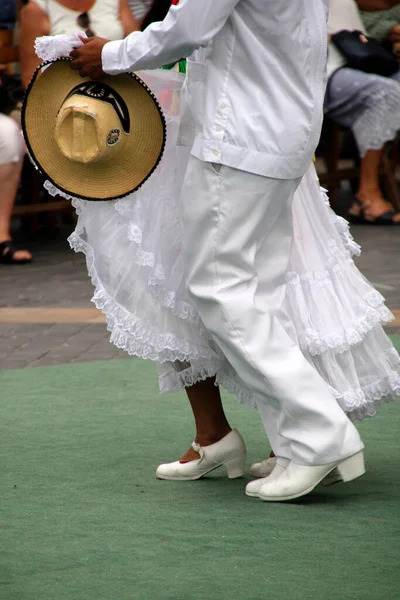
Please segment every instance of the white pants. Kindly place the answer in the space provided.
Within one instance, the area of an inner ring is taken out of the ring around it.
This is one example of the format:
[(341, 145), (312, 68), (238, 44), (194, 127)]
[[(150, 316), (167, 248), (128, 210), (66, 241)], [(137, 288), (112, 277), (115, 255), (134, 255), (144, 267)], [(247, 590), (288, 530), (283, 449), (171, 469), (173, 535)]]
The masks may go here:
[(303, 356), (296, 342), (292, 325), (281, 306), (285, 291), (285, 278), (292, 241), (292, 199), (299, 180), (282, 180), (267, 178), (223, 166), (206, 163), (191, 156), (182, 190), (181, 203), (183, 226), (183, 249), (189, 295), (205, 325), (232, 366), (258, 399), (264, 424), (275, 455), (306, 465), (320, 465), (344, 458), (358, 452), (363, 446), (358, 432), (338, 405), (325, 382)]

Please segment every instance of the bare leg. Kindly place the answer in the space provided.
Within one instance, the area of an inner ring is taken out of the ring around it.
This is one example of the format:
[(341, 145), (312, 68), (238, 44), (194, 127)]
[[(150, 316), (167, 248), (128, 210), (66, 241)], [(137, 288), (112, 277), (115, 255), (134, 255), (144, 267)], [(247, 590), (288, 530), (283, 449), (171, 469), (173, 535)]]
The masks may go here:
[[(373, 219), (381, 215), (386, 212), (393, 210), (393, 206), (383, 197), (379, 184), (379, 170), (383, 154), (383, 149), (378, 150), (369, 150), (361, 161), (359, 189), (356, 195), (357, 199), (363, 204), (364, 213), (366, 217)], [(400, 222), (400, 212), (393, 217), (393, 222)]]
[[(231, 429), (223, 409), (219, 388), (215, 384), (215, 378), (210, 378), (185, 389), (194, 415), (196, 427), (196, 434), (195, 441), (199, 444), (203, 446), (214, 444), (230, 433)], [(199, 454), (190, 447), (186, 453), (180, 459), (181, 463), (189, 462), (200, 458)]]
[[(0, 165), (0, 243), (11, 240), (10, 224), (12, 212), (19, 183), (22, 165), (22, 161), (15, 163), (9, 163)], [(24, 249), (13, 254), (16, 261), (30, 259), (32, 255)]]

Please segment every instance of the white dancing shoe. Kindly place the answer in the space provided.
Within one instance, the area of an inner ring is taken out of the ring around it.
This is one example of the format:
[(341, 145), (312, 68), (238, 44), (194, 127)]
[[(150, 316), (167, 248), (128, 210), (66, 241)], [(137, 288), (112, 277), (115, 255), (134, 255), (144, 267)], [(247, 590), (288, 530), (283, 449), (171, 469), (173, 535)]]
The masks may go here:
[(268, 476), (258, 479), (252, 481), (248, 483), (245, 489), (246, 496), (254, 497), (259, 497), (261, 489), (267, 481), (270, 482), (279, 477), (283, 472), (286, 468), (276, 463), (276, 458), (274, 458), (275, 462), (275, 466), (272, 471)]
[(252, 464), (250, 467), (250, 473), (253, 477), (262, 478), (266, 477), (272, 473), (277, 463), (277, 457), (270, 457), (265, 460), (261, 462)]
[(292, 500), (305, 495), (309, 493), (333, 471), (344, 482), (350, 481), (364, 474), (365, 472), (363, 450), (343, 460), (325, 465), (319, 466), (305, 466), (290, 462), (286, 468), (278, 477), (271, 479), (268, 477), (259, 492), (259, 497), (265, 501), (283, 501)]
[(336, 468), (328, 474), (322, 481), (322, 485), (327, 486), (333, 485), (334, 484), (343, 482), (343, 480), (337, 468)]
[(200, 454), (200, 459), (184, 463), (177, 461), (160, 465), (156, 472), (156, 476), (161, 479), (181, 481), (186, 480), (195, 480), (216, 469), (221, 466), (225, 467), (230, 479), (242, 477), (245, 469), (246, 451), (244, 440), (237, 430), (233, 429), (231, 432), (218, 442), (208, 446), (201, 446), (193, 442), (192, 446), (194, 450)]
[[(277, 457), (270, 457), (265, 460), (261, 462), (257, 463), (253, 463), (250, 467), (250, 474), (254, 477), (258, 478), (258, 482), (262, 480), (259, 478), (265, 478), (272, 474), (277, 463)], [(329, 486), (343, 481), (337, 469), (335, 469), (326, 476), (322, 482), (323, 486)], [(249, 496), (254, 496), (259, 494), (248, 493)]]

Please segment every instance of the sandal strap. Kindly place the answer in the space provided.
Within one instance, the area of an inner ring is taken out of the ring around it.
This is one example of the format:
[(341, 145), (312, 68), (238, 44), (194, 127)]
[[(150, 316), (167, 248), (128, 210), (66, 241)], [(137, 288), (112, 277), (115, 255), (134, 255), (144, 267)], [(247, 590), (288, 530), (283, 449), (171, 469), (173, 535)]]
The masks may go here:
[(31, 261), (31, 259), (26, 259), (18, 260), (14, 259), (15, 253), (19, 251), (11, 240), (8, 240), (0, 243), (0, 264), (23, 264)]
[(393, 218), (396, 214), (395, 210), (391, 210), (376, 216), (378, 217), (369, 217), (365, 214), (365, 220), (373, 224), (394, 224), (393, 219)]
[(0, 243), (0, 262), (7, 263), (12, 263), (13, 261), (13, 257), (15, 253), (17, 250), (12, 241), (8, 240)]

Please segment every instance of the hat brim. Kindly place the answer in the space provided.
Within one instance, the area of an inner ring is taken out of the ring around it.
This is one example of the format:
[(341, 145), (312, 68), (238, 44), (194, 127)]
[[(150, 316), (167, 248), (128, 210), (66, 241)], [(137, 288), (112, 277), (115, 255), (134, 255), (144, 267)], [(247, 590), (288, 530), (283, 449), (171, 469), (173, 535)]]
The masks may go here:
[(65, 58), (42, 64), (36, 71), (27, 89), (22, 110), (22, 128), (28, 151), (37, 167), (51, 183), (68, 195), (88, 200), (114, 200), (125, 196), (137, 190), (150, 176), (160, 162), (165, 147), (166, 135), (165, 120), (161, 109), (155, 97), (144, 82), (136, 75), (132, 73), (113, 76), (105, 76), (100, 80), (113, 88), (122, 96), (129, 110), (131, 121), (130, 133), (124, 144), (124, 151), (117, 153), (116, 157), (106, 163), (89, 163), (85, 164), (72, 161), (63, 155), (58, 146), (54, 135), (57, 114), (65, 98), (72, 89), (79, 84), (90, 79), (80, 77), (78, 73), (70, 68), (70, 59)]

